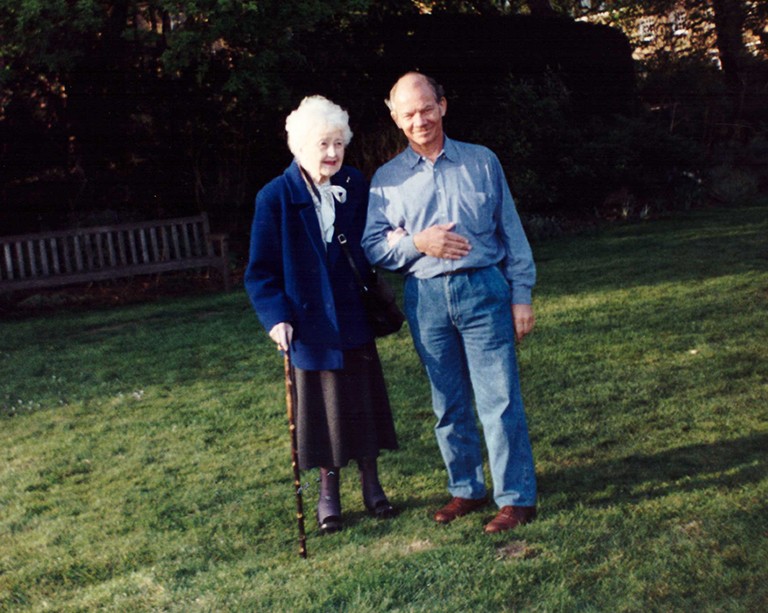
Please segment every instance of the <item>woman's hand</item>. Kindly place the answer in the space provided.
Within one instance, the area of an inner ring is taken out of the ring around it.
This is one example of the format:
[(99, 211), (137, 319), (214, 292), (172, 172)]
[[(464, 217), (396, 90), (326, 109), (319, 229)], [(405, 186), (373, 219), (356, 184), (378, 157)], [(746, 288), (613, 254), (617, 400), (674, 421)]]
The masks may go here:
[(293, 329), (290, 323), (284, 322), (280, 322), (271, 329), (269, 333), (270, 338), (277, 344), (278, 350), (284, 351), (288, 351), (290, 345), (292, 340)]
[(388, 232), (386, 236), (388, 245), (390, 248), (394, 248), (394, 247), (402, 238), (408, 234), (406, 230), (402, 227), (398, 227), (393, 230)]

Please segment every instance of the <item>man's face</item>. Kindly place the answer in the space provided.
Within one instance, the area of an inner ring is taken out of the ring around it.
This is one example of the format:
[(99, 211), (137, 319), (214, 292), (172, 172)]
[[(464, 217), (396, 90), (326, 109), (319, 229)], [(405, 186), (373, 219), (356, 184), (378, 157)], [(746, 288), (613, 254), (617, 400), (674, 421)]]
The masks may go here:
[(433, 90), (425, 80), (416, 78), (406, 78), (398, 84), (393, 97), (393, 107), (392, 116), (397, 125), (403, 132), (414, 150), (418, 153), (423, 154), (438, 153), (443, 144), (443, 137), (442, 118), (446, 110), (446, 103), (445, 99), (437, 101)]

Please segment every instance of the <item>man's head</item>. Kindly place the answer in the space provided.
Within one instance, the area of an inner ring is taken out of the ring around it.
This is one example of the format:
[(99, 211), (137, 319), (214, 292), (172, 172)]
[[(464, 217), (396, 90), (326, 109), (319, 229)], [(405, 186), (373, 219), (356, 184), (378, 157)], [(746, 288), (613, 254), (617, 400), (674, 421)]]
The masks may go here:
[(406, 136), (412, 148), (418, 153), (434, 160), (442, 149), (444, 138), (442, 119), (448, 109), (443, 89), (435, 80), (416, 72), (409, 72), (402, 76), (391, 89), (389, 99), (386, 101), (394, 121)]

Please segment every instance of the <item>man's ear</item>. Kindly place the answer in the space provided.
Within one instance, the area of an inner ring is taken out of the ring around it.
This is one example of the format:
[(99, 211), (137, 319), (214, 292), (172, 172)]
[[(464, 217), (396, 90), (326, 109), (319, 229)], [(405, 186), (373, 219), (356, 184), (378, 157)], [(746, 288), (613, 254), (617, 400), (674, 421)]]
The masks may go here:
[(441, 114), (441, 118), (445, 116), (447, 111), (447, 100), (444, 96), (440, 101), (439, 104)]
[(397, 114), (394, 110), (392, 111), (391, 111), (390, 115), (393, 121), (394, 121), (398, 128), (400, 128), (400, 125), (398, 121)]

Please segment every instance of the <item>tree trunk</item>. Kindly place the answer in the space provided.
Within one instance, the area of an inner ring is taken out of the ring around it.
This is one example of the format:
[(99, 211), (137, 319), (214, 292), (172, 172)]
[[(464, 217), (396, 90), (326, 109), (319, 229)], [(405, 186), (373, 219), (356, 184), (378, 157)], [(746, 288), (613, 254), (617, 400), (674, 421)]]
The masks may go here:
[(718, 49), (726, 83), (733, 93), (738, 93), (742, 86), (742, 60), (746, 54), (743, 36), (746, 14), (743, 0), (713, 0), (714, 14)]

